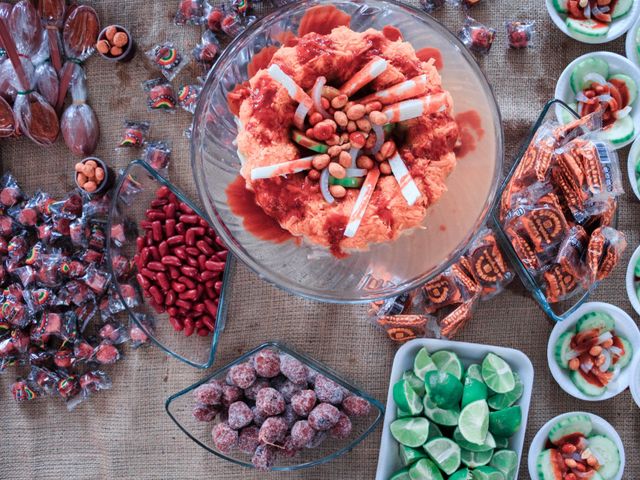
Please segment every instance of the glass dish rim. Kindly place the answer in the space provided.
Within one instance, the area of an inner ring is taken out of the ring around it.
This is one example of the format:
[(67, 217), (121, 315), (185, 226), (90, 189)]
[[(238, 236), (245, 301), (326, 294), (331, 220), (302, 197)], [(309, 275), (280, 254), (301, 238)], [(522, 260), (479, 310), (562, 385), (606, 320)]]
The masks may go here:
[(143, 330), (156, 346), (172, 357), (200, 370), (210, 368), (214, 361), (220, 336), (226, 323), (226, 318), (228, 306), (227, 299), (227, 288), (230, 282), (231, 271), (235, 262), (234, 256), (229, 251), (222, 280), (223, 286), (220, 293), (218, 310), (216, 318), (216, 326), (212, 335), (211, 345), (208, 360), (204, 363), (199, 363), (188, 359), (170, 349), (160, 342), (137, 318), (138, 313), (134, 311), (126, 304), (120, 288), (120, 284), (113, 270), (111, 254), (111, 228), (113, 224), (115, 210), (118, 205), (118, 198), (121, 187), (131, 170), (140, 167), (151, 176), (153, 180), (170, 189), (179, 199), (185, 203), (210, 224), (208, 216), (196, 205), (174, 184), (160, 174), (143, 160), (137, 159), (129, 163), (118, 178), (110, 204), (106, 234), (108, 267), (112, 276), (114, 287), (120, 300), (124, 306), (129, 317), (137, 326)]
[[(495, 115), (495, 131), (496, 161), (490, 190), (483, 208), (467, 238), (460, 242), (458, 246), (440, 265), (435, 267), (432, 272), (418, 276), (405, 283), (402, 288), (391, 291), (383, 291), (376, 295), (362, 298), (337, 299), (325, 294), (311, 291), (302, 286), (288, 283), (286, 276), (271, 270), (264, 270), (259, 261), (237, 248), (234, 239), (227, 234), (226, 225), (219, 217), (217, 209), (211, 202), (205, 201), (208, 197), (206, 186), (196, 173), (201, 171), (198, 165), (196, 139), (200, 137), (199, 132), (202, 128), (202, 123), (196, 120), (202, 117), (205, 101), (198, 101), (194, 115), (193, 132), (190, 143), (191, 166), (197, 191), (205, 210), (211, 210), (211, 219), (216, 230), (241, 262), (265, 281), (288, 293), (305, 299), (334, 304), (361, 304), (390, 298), (415, 289), (451, 266), (476, 237), (481, 229), (490, 219), (493, 206), (498, 196), (500, 181), (504, 160), (504, 136), (501, 111), (492, 87), (480, 66), (471, 53), (456, 35), (436, 19), (418, 8), (393, 0), (379, 0), (407, 11), (432, 27), (456, 46), (470, 67), (475, 73), (488, 99), (489, 108)], [(240, 44), (262, 26), (270, 25), (283, 15), (292, 5), (288, 4), (276, 9), (251, 25), (230, 43), (214, 63), (205, 80), (203, 91), (211, 87), (210, 78), (216, 77), (219, 66), (230, 57), (235, 56)], [(334, 1), (324, 2), (320, 0), (301, 0), (296, 2), (296, 7), (306, 3), (309, 7), (320, 4), (331, 5), (340, 2)], [(367, 4), (361, 0), (344, 0), (354, 3)]]
[(329, 367), (304, 354), (298, 352), (281, 341), (271, 340), (259, 345), (246, 352), (239, 357), (209, 374), (204, 378), (169, 396), (165, 401), (165, 411), (178, 428), (190, 438), (195, 443), (209, 452), (223, 459), (246, 468), (255, 469), (253, 465), (233, 458), (205, 444), (195, 437), (175, 418), (170, 409), (171, 403), (213, 378), (222, 374), (232, 367), (245, 361), (256, 353), (266, 348), (274, 347), (281, 351), (294, 357), (348, 390), (356, 395), (365, 399), (377, 410), (377, 416), (364, 432), (341, 449), (319, 459), (300, 464), (288, 466), (272, 468), (268, 471), (294, 471), (316, 466), (329, 462), (351, 451), (372, 433), (384, 417), (385, 408), (382, 403), (343, 378)]

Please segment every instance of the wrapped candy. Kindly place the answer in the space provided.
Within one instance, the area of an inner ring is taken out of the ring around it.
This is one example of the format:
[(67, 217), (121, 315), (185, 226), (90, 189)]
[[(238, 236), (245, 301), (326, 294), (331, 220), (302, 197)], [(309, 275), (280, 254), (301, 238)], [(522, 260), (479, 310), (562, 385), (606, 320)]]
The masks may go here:
[(420, 4), (425, 11), (430, 13), (442, 7), (446, 3), (445, 0), (420, 0)]
[(56, 71), (49, 61), (50, 52), (48, 40), (45, 29), (43, 30), (41, 44), (39, 49), (35, 56), (31, 59), (35, 69), (36, 86), (39, 93), (46, 99), (49, 104), (54, 105), (56, 104), (59, 92), (59, 79)]
[(86, 102), (87, 98), (86, 77), (84, 70), (80, 65), (72, 64), (73, 72), (70, 86), (73, 102), (64, 112), (61, 119), (61, 129), (65, 142), (73, 154), (84, 157), (92, 154), (96, 149), (99, 136), (99, 124), (96, 116), (93, 110)]
[(192, 54), (194, 59), (201, 64), (203, 64), (208, 69), (214, 62), (221, 49), (220, 43), (213, 32), (206, 29), (201, 38), (201, 42), (193, 49)]
[(179, 26), (186, 25), (201, 25), (204, 20), (204, 0), (179, 0), (179, 4), (178, 9), (174, 18), (174, 23)]
[(118, 146), (121, 147), (140, 147), (145, 143), (145, 138), (148, 134), (150, 129), (150, 122), (127, 121), (127, 119), (124, 123), (124, 130), (122, 138)]
[(158, 78), (143, 82), (143, 89), (148, 94), (147, 103), (150, 110), (162, 110), (170, 112), (175, 111), (177, 103), (176, 96), (173, 87), (170, 82), (162, 78)]
[(222, 32), (222, 21), (226, 14), (226, 10), (224, 5), (214, 5), (207, 3), (205, 7), (205, 14), (206, 24), (209, 30), (213, 32)]
[(188, 60), (178, 49), (172, 42), (163, 42), (163, 43), (156, 45), (146, 52), (146, 56), (150, 59), (151, 63), (158, 68), (165, 77), (170, 81), (181, 71), (188, 62)]
[(241, 17), (237, 12), (233, 11), (232, 12), (228, 12), (222, 20), (221, 24), (221, 28), (223, 32), (232, 38), (234, 38), (241, 33), (250, 25), (256, 20), (256, 16), (251, 16)]
[(51, 62), (56, 72), (58, 72), (62, 69), (60, 30), (63, 26), (66, 10), (66, 4), (65, 0), (37, 0), (38, 8), (42, 21), (43, 26), (45, 27), (49, 49), (51, 53)]
[(469, 17), (467, 17), (462, 29), (459, 33), (460, 40), (471, 50), (477, 53), (484, 54), (488, 54), (495, 38), (496, 30), (486, 26), (479, 22)]
[(145, 146), (144, 159), (150, 166), (163, 175), (166, 176), (170, 159), (171, 150), (166, 142), (159, 141), (155, 142), (150, 142)]
[(13, 136), (15, 134), (16, 126), (13, 110), (11, 106), (4, 97), (0, 96), (0, 138), (5, 138)]
[(534, 25), (535, 21), (506, 21), (505, 25), (509, 47), (515, 49), (520, 49), (530, 47), (535, 34)]
[(200, 93), (202, 89), (201, 85), (197, 84), (191, 85), (183, 85), (179, 88), (178, 93), (178, 100), (180, 107), (189, 112), (193, 114), (195, 111)]

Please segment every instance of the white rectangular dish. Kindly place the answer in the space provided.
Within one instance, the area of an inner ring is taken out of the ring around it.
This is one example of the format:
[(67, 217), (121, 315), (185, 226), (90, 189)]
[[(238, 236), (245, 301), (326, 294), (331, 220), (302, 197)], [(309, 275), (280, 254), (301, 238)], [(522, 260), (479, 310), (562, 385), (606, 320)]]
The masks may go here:
[(390, 424), (395, 420), (397, 407), (393, 397), (393, 385), (402, 378), (402, 374), (407, 370), (413, 368), (413, 360), (419, 350), (424, 347), (431, 353), (440, 350), (449, 350), (455, 352), (459, 357), (465, 368), (472, 363), (480, 363), (486, 355), (491, 352), (501, 357), (508, 362), (512, 369), (519, 374), (524, 386), (524, 391), (521, 399), (517, 404), (521, 406), (523, 416), (521, 428), (510, 440), (509, 448), (517, 452), (519, 464), (516, 474), (517, 479), (520, 466), (534, 377), (533, 365), (527, 356), (519, 350), (495, 346), (435, 339), (417, 339), (408, 342), (398, 349), (394, 359), (389, 386), (376, 476), (376, 480), (388, 480), (392, 474), (403, 467), (398, 451), (398, 444), (390, 432)]

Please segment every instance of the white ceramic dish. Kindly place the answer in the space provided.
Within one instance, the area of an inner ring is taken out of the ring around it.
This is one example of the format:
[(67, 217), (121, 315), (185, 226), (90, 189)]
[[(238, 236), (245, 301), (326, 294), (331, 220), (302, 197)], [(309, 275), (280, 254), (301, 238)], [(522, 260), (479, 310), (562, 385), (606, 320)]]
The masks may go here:
[(630, 185), (636, 197), (640, 200), (640, 191), (638, 188), (638, 180), (636, 176), (636, 165), (639, 160), (640, 162), (640, 136), (634, 142), (629, 152), (627, 159), (627, 168)]
[(558, 416), (547, 422), (537, 433), (531, 443), (528, 454), (528, 469), (531, 480), (540, 480), (536, 470), (538, 454), (544, 449), (551, 428), (560, 421), (569, 416), (579, 414), (589, 416), (592, 422), (594, 433), (604, 435), (611, 439), (616, 445), (619, 451), (620, 457), (620, 468), (614, 480), (621, 480), (624, 471), (625, 461), (625, 457), (624, 448), (620, 437), (614, 427), (608, 422), (599, 416), (586, 412), (569, 412)]
[(640, 56), (638, 52), (637, 45), (636, 37), (640, 26), (640, 15), (638, 17), (627, 33), (625, 44), (625, 51), (626, 57), (639, 67), (640, 65)]
[(613, 21), (610, 29), (605, 36), (595, 38), (576, 33), (570, 30), (566, 24), (566, 15), (558, 12), (553, 5), (553, 0), (546, 0), (546, 6), (549, 14), (552, 20), (559, 29), (568, 36), (580, 42), (590, 44), (600, 44), (609, 42), (621, 36), (631, 28), (640, 13), (640, 2), (634, 2), (631, 10), (626, 15), (619, 19)]
[[(517, 452), (520, 463), (522, 454), (534, 377), (534, 371), (532, 363), (526, 355), (520, 351), (503, 347), (435, 339), (417, 339), (408, 342), (399, 349), (395, 356), (391, 373), (380, 449), (376, 476), (376, 480), (387, 480), (396, 471), (403, 467), (398, 452), (398, 444), (390, 432), (390, 425), (396, 418), (396, 406), (393, 396), (392, 388), (394, 383), (401, 379), (403, 372), (413, 368), (413, 360), (419, 349), (425, 346), (430, 353), (440, 350), (451, 350), (457, 354), (465, 367), (472, 363), (480, 363), (487, 353), (493, 352), (503, 358), (520, 376), (524, 386), (524, 391), (522, 397), (518, 403), (521, 407), (523, 416), (521, 428), (510, 440), (509, 448)], [(518, 478), (518, 470), (515, 477)]]
[(635, 285), (635, 275), (634, 271), (636, 265), (640, 259), (640, 245), (632, 255), (627, 268), (626, 277), (626, 288), (629, 299), (632, 306), (638, 315), (640, 315), (640, 300), (638, 297)]
[[(640, 68), (623, 56), (614, 53), (601, 51), (602, 52), (591, 52), (577, 58), (568, 65), (559, 77), (555, 91), (555, 98), (562, 100), (569, 104), (575, 103), (575, 95), (570, 84), (570, 77), (576, 66), (587, 58), (595, 57), (608, 63), (609, 67), (609, 75), (617, 74), (621, 73), (629, 76), (635, 81), (637, 85), (640, 85)], [(617, 150), (633, 142), (640, 132), (640, 102), (638, 96), (631, 105), (632, 109), (630, 114), (633, 119), (635, 130), (633, 137), (627, 141), (614, 145)], [(562, 112), (561, 107), (556, 106), (556, 114), (558, 121), (562, 123)], [(636, 7), (640, 7), (640, 2), (635, 2)]]
[(640, 355), (638, 355), (635, 362), (632, 366), (630, 381), (630, 390), (633, 398), (638, 407), (640, 408)]
[(610, 314), (615, 320), (615, 331), (627, 339), (632, 345), (634, 358), (640, 349), (640, 331), (631, 317), (621, 309), (613, 305), (601, 302), (590, 302), (584, 304), (563, 321), (557, 323), (552, 331), (548, 341), (547, 354), (549, 368), (555, 380), (564, 391), (575, 398), (587, 401), (601, 401), (614, 397), (624, 390), (629, 386), (630, 370), (629, 364), (619, 372), (609, 384), (606, 391), (601, 396), (587, 396), (578, 389), (570, 379), (569, 370), (561, 368), (555, 359), (554, 350), (559, 337), (562, 333), (575, 328), (577, 322), (582, 315), (594, 311), (600, 311)]

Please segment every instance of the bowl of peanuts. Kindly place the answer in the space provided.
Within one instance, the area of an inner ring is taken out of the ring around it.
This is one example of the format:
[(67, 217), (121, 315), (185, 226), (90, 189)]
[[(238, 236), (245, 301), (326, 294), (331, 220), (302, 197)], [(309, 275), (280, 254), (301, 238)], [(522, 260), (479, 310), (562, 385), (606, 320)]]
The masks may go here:
[(96, 157), (88, 157), (75, 164), (75, 181), (77, 186), (83, 191), (91, 195), (98, 195), (109, 189), (113, 184), (115, 177), (114, 173), (111, 168), (107, 166), (105, 162)]
[(96, 45), (96, 49), (101, 56), (106, 59), (112, 61), (127, 61), (133, 57), (134, 49), (134, 43), (130, 33), (127, 29), (119, 25), (111, 25), (106, 27), (100, 32)]

